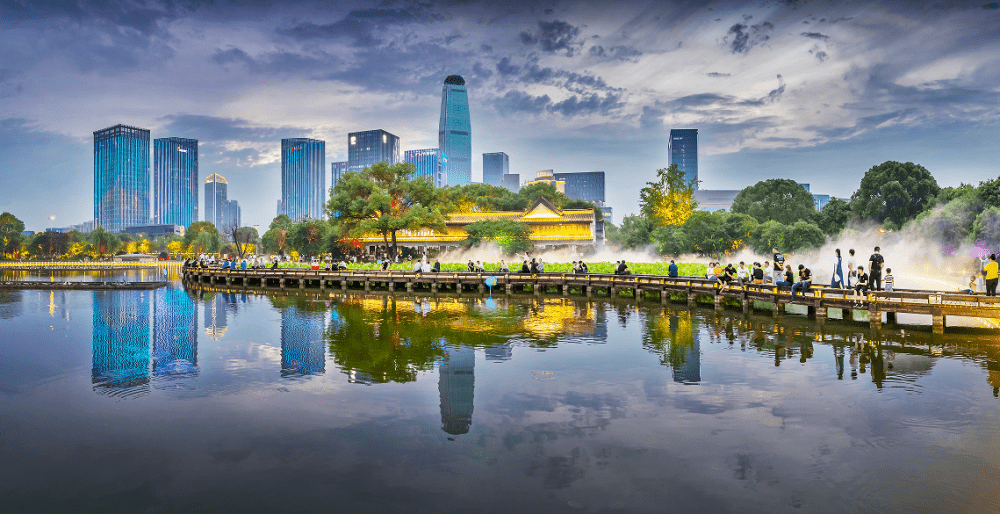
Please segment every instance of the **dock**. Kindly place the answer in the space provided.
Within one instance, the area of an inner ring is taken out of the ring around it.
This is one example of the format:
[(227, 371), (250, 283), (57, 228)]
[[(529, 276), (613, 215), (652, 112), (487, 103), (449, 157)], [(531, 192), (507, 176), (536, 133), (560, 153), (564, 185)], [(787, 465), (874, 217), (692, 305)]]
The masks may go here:
[[(843, 319), (853, 319), (853, 311), (866, 311), (872, 329), (881, 329), (885, 313), (885, 323), (895, 324), (897, 313), (930, 315), (933, 333), (944, 334), (949, 316), (1000, 320), (1000, 298), (938, 291), (908, 290), (869, 293), (859, 308), (853, 301), (853, 290), (814, 286), (805, 294), (792, 299), (790, 289), (764, 284), (731, 285), (723, 286), (707, 278), (636, 275), (550, 273), (431, 272), (356, 270), (336, 271), (301, 269), (224, 270), (217, 268), (183, 268), (182, 278), (185, 284), (221, 285), (233, 289), (261, 288), (360, 291), (386, 291), (470, 293), (515, 295), (520, 294), (539, 295), (631, 297), (638, 301), (705, 303), (712, 303), (716, 309), (739, 308), (746, 312), (770, 309), (775, 316), (783, 315), (787, 305), (805, 306), (809, 318), (822, 323), (828, 319), (831, 310), (840, 310)], [(491, 289), (486, 286), (486, 277), (495, 277), (496, 283)]]

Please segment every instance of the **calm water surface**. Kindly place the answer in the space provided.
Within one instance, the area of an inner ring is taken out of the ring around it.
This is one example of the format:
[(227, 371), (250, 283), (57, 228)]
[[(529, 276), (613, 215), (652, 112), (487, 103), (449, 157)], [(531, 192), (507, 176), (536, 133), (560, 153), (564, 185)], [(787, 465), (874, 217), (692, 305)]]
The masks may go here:
[(572, 512), (917, 512), (997, 512), (1000, 502), (1000, 344), (992, 334), (939, 336), (888, 331), (874, 337), (864, 325), (817, 325), (791, 315), (781, 319), (683, 307), (543, 299), (338, 295), (267, 296), (183, 290), (177, 283), (157, 291), (0, 291), (0, 511), (9, 512)]

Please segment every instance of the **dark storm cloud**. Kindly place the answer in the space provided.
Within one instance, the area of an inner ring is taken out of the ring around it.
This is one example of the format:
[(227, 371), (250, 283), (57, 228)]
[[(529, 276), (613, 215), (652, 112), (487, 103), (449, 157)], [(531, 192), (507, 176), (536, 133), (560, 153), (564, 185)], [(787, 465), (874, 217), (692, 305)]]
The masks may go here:
[(750, 25), (749, 20), (753, 17), (744, 15), (744, 23), (737, 23), (730, 27), (725, 38), (723, 40), (734, 54), (747, 53), (753, 47), (769, 40), (770, 36), (768, 32), (773, 31), (774, 25), (770, 22), (764, 22), (760, 24)]
[(639, 50), (633, 47), (621, 45), (613, 46), (606, 49), (602, 46), (596, 45), (590, 48), (589, 52), (592, 57), (614, 59), (629, 62), (638, 62), (643, 53)]
[(538, 21), (538, 30), (534, 32), (525, 31), (520, 33), (520, 39), (523, 44), (532, 46), (537, 45), (542, 51), (553, 53), (564, 51), (567, 57), (572, 57), (577, 50), (584, 44), (578, 38), (581, 29), (563, 21), (555, 20), (550, 22)]
[(78, 0), (74, 1), (52, 0), (35, 1), (15, 0), (0, 0), (0, 8), (3, 12), (6, 21), (37, 21), (43, 19), (55, 18), (69, 20), (82, 24), (105, 23), (115, 27), (127, 28), (147, 34), (160, 30), (160, 22), (173, 19), (191, 12), (198, 6), (200, 2), (190, 1), (145, 2), (122, 0)]
[(504, 57), (497, 63), (496, 68), (500, 76), (505, 76), (516, 75), (520, 72), (520, 67), (516, 65), (511, 64), (511, 61), (509, 57)]
[(473, 66), (472, 70), (474, 76), (482, 80), (486, 80), (492, 77), (493, 71), (483, 66), (481, 62), (476, 62)]
[(983, 4), (983, 9), (991, 10), (995, 10), (1000, 9), (1000, 2), (992, 2), (984, 5)]
[(650, 131), (662, 129), (664, 125), (662, 117), (666, 115), (666, 111), (650, 106), (643, 106), (643, 111), (639, 120), (641, 130)]
[(419, 23), (428, 23), (445, 20), (446, 16), (431, 12), (424, 6), (417, 6), (411, 9), (376, 9), (354, 10), (338, 21), (326, 24), (302, 23), (286, 29), (278, 29), (277, 33), (300, 40), (331, 39), (348, 39), (357, 49), (383, 44), (387, 41), (383, 35), (386, 27)]
[(799, 35), (809, 38), (821, 40), (825, 41), (829, 39), (829, 36), (816, 32), (804, 32)]
[(507, 91), (505, 95), (495, 100), (494, 104), (498, 112), (503, 115), (508, 115), (520, 113), (530, 113), (535, 114), (543, 112), (552, 104), (551, 99), (548, 95), (534, 96), (517, 90)]
[(662, 103), (662, 105), (667, 106), (673, 111), (700, 111), (708, 109), (727, 114), (735, 113), (740, 108), (759, 106), (779, 100), (786, 90), (786, 85), (781, 74), (777, 75), (779, 85), (762, 98), (752, 99), (739, 98), (735, 96), (710, 93), (699, 93), (682, 97)]
[(342, 66), (336, 71), (320, 76), (319, 80), (337, 80), (373, 91), (399, 91), (428, 90), (433, 86), (439, 86), (444, 77), (453, 74), (466, 75), (472, 71), (468, 64), (475, 58), (473, 53), (454, 50), (433, 42), (419, 42), (406, 44), (391, 43), (385, 46), (357, 49), (351, 62)]

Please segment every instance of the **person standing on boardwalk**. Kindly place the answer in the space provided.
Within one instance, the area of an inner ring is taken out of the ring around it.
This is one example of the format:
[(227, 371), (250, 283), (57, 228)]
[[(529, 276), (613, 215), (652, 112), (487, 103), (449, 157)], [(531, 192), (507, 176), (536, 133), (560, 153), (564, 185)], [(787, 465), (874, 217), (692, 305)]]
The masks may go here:
[(987, 296), (996, 296), (996, 292), (998, 283), (998, 277), (1000, 277), (998, 264), (996, 258), (996, 254), (991, 254), (989, 264), (988, 262), (984, 268), (983, 273), (985, 280)]
[(894, 278), (891, 271), (891, 268), (886, 268), (886, 274), (884, 278), (884, 292), (893, 292), (894, 282)]
[(856, 267), (855, 250), (850, 248), (848, 257), (847, 268), (847, 287), (848, 289), (852, 288), (852, 277), (856, 277)]
[(836, 254), (833, 270), (833, 275), (831, 281), (831, 288), (842, 289), (844, 288), (844, 280), (842, 264), (841, 250), (839, 248), (835, 250)]
[(776, 247), (772, 249), (773, 253), (772, 258), (773, 258), (772, 281), (777, 282), (782, 273), (782, 268), (785, 261), (784, 256), (780, 253)]
[(882, 271), (884, 263), (884, 259), (880, 253), (880, 246), (874, 247), (874, 252), (871, 256), (869, 262), (869, 289), (872, 291), (882, 291)]

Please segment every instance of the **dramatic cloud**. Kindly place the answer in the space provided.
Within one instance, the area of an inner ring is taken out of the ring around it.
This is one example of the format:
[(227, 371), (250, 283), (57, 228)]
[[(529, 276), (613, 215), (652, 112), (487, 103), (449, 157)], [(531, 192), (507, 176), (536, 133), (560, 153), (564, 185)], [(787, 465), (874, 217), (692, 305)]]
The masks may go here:
[(640, 57), (644, 54), (636, 48), (621, 45), (617, 46), (613, 46), (606, 49), (602, 46), (596, 45), (589, 48), (590, 55), (594, 57), (614, 59), (629, 62), (638, 62)]
[(744, 16), (744, 23), (739, 23), (735, 24), (730, 28), (724, 41), (729, 47), (734, 54), (745, 54), (753, 47), (769, 40), (771, 36), (767, 33), (774, 30), (774, 25), (770, 22), (766, 21), (760, 24), (754, 25), (750, 25), (747, 23), (753, 16)]
[(577, 40), (581, 30), (563, 21), (556, 20), (550, 22), (538, 21), (538, 30), (534, 32), (525, 31), (520, 34), (521, 41), (526, 45), (537, 45), (543, 52), (556, 53), (564, 51), (567, 57), (572, 57), (577, 50), (583, 45), (583, 41)]
[(829, 39), (829, 36), (816, 32), (804, 32), (799, 35), (809, 38), (821, 40), (825, 41)]

